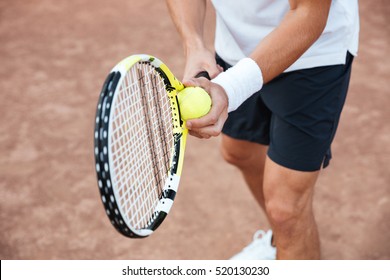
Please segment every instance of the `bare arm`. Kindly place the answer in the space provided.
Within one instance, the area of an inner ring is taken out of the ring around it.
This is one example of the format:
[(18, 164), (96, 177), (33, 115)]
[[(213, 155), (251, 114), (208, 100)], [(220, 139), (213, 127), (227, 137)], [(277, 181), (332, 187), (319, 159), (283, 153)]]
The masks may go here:
[(206, 0), (166, 0), (173, 21), (181, 37), (186, 58), (186, 65), (184, 73), (183, 82), (186, 83), (189, 79), (193, 77), (198, 73), (205, 70), (209, 73), (211, 77), (214, 77), (221, 72), (220, 68), (216, 65), (214, 53), (207, 49), (204, 42), (203, 33), (204, 23), (206, 11)]
[[(331, 0), (289, 0), (290, 5), (290, 9), (278, 27), (263, 40), (259, 44), (255, 49), (250, 56), (260, 68), (262, 74), (261, 83), (267, 83), (281, 73), (296, 61), (318, 38), (325, 28), (331, 3)], [(187, 126), (192, 129), (193, 134), (202, 137), (207, 138), (218, 135), (221, 131), (226, 118), (225, 111), (228, 104), (217, 103), (213, 102), (213, 107), (209, 114), (202, 118), (187, 122)], [(193, 80), (193, 85), (200, 85), (208, 89), (212, 95), (216, 95), (227, 96), (224, 88), (216, 84), (208, 85), (205, 80), (200, 83), (196, 80)], [(221, 103), (228, 99), (222, 98)]]
[(281, 73), (296, 61), (319, 37), (322, 33), (326, 25), (331, 2), (331, 0), (290, 0), (290, 9), (279, 26), (264, 39), (256, 48), (250, 56), (250, 57), (256, 61), (262, 71), (263, 75), (264, 83), (268, 82)]
[(203, 33), (203, 26), (205, 17), (206, 9), (206, 0), (166, 0), (171, 16), (176, 27), (182, 39), (185, 53), (197, 48), (204, 48)]

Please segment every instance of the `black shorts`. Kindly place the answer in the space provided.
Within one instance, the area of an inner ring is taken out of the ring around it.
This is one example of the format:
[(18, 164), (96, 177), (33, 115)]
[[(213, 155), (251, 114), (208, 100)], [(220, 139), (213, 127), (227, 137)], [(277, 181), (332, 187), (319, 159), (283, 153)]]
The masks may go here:
[[(353, 56), (348, 52), (345, 65), (325, 66), (283, 73), (268, 83), (264, 85), (262, 89), (247, 100), (235, 111), (231, 112), (223, 128), (223, 133), (233, 138), (269, 145), (268, 156), (278, 164), (291, 169), (303, 171), (315, 171), (327, 166), (331, 157), (330, 146), (335, 134), (348, 89)], [(225, 70), (231, 66), (224, 62), (221, 58), (217, 56), (217, 63), (222, 66)]]

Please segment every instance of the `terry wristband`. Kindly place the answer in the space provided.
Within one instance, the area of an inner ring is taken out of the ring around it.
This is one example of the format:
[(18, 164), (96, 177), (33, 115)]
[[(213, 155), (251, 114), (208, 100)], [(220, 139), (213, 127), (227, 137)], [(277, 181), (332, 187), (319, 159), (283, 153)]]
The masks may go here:
[(234, 111), (247, 99), (256, 92), (262, 88), (263, 82), (263, 78), (261, 70), (257, 64), (253, 59), (249, 58), (242, 58), (237, 64), (230, 68), (226, 71), (221, 73), (215, 78), (211, 81), (221, 86), (225, 91), (227, 93), (229, 105), (228, 106), (228, 112)]

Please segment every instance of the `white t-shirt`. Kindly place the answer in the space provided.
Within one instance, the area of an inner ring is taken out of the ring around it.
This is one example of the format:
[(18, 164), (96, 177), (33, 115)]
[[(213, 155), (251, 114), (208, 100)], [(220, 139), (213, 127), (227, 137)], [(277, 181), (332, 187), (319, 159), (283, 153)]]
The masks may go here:
[[(218, 55), (228, 63), (232, 65), (236, 64), (239, 60), (250, 55), (260, 41), (270, 33), (281, 21), (290, 8), (288, 0), (212, 0), (214, 6), (216, 11), (216, 29), (215, 48)], [(330, 65), (345, 64), (346, 55), (348, 50), (352, 55), (357, 55), (358, 47), (359, 24), (358, 7), (358, 0), (333, 0), (331, 6), (326, 27), (319, 39), (292, 65), (285, 72), (301, 69)]]

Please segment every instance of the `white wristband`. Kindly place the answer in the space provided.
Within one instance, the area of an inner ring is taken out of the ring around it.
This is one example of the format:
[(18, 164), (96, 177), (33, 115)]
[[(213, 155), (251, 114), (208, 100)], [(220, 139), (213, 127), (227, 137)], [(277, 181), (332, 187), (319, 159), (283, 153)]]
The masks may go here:
[(230, 68), (226, 71), (221, 73), (215, 78), (211, 81), (220, 85), (225, 91), (227, 93), (229, 105), (228, 106), (228, 112), (234, 111), (247, 99), (262, 88), (263, 84), (263, 78), (262, 73), (260, 68), (254, 60), (250, 58), (242, 58), (237, 64)]

